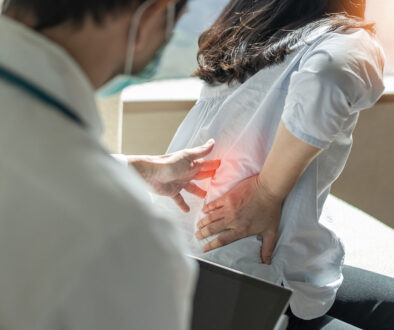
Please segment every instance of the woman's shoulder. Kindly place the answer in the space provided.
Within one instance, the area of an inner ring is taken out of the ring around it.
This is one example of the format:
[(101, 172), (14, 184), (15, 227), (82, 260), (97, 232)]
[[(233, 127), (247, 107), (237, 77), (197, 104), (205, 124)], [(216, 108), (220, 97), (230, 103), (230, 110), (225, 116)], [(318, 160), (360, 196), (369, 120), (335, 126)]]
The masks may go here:
[(308, 45), (308, 48), (300, 62), (299, 72), (308, 76), (312, 74), (316, 82), (323, 84), (329, 84), (338, 88), (348, 97), (350, 104), (356, 108), (365, 108), (373, 105), (380, 96), (384, 90), (383, 74), (384, 72), (384, 54), (381, 47), (372, 33), (362, 29), (351, 29), (347, 30), (339, 30), (332, 32), (326, 33), (312, 43)]
[(340, 67), (347, 66), (347, 64), (363, 64), (367, 63), (375, 68), (376, 71), (383, 71), (385, 58), (383, 50), (376, 37), (372, 32), (359, 28), (354, 28), (350, 29), (341, 29), (323, 34), (313, 42), (308, 45), (308, 50), (303, 57), (302, 62), (304, 62), (314, 56), (324, 54), (326, 55), (327, 65)]

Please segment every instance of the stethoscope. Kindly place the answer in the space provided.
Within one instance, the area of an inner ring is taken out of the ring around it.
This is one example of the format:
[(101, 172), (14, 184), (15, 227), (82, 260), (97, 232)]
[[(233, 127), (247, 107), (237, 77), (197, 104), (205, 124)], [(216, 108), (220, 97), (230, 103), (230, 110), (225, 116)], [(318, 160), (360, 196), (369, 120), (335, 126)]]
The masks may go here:
[(86, 125), (81, 118), (76, 115), (76, 113), (47, 93), (33, 84), (16, 74), (4, 68), (0, 67), (0, 79), (2, 79), (13, 85), (18, 87), (26, 93), (43, 102), (51, 106), (55, 110), (62, 114), (66, 117), (83, 127), (86, 127)]

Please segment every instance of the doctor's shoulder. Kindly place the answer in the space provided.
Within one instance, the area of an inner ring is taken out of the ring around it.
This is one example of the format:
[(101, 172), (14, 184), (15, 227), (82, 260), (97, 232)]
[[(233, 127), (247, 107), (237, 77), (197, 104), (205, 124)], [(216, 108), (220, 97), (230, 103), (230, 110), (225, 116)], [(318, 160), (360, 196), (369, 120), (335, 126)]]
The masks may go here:
[(126, 166), (115, 159), (103, 148), (98, 144), (95, 151), (90, 155), (86, 155), (86, 167), (82, 170), (90, 177), (88, 184), (93, 186), (91, 189), (96, 192), (96, 198), (101, 194), (103, 196), (96, 201), (101, 201), (102, 207), (111, 210), (115, 221), (123, 222), (127, 225), (133, 224), (137, 225), (141, 224), (146, 225), (161, 223), (159, 224), (172, 222), (160, 213), (159, 209), (153, 205), (150, 195), (152, 191), (151, 187), (146, 183), (135, 169), (130, 166)]
[[(97, 143), (90, 146), (88, 153), (75, 162), (85, 177), (81, 179), (80, 206), (83, 210), (80, 214), (85, 229), (83, 233), (84, 245), (78, 250), (86, 256), (75, 271), (77, 280), (70, 284), (69, 292), (62, 306), (66, 313), (75, 319), (74, 314), (88, 320), (93, 319), (100, 321), (100, 329), (118, 328), (145, 329), (158, 329), (158, 319), (163, 325), (163, 329), (181, 329), (180, 324), (186, 324), (186, 317), (195, 278), (195, 264), (184, 255), (183, 241), (176, 227), (168, 220), (160, 215), (150, 203), (146, 195), (146, 186), (136, 173), (119, 163), (108, 154)], [(109, 313), (105, 308), (114, 306), (115, 313)], [(85, 312), (82, 316), (80, 309)]]
[(64, 197), (64, 201), (69, 206), (65, 211), (71, 216), (79, 216), (81, 222), (89, 228), (95, 226), (96, 230), (100, 231), (100, 235), (108, 235), (118, 228), (128, 228), (138, 230), (159, 230), (173, 234), (176, 230), (170, 221), (160, 214), (152, 204), (149, 194), (149, 187), (143, 180), (136, 171), (123, 165), (112, 157), (96, 138), (92, 137), (84, 131), (75, 129), (73, 132), (65, 131), (54, 138), (55, 142), (50, 142), (50, 148), (47, 153), (57, 156), (52, 162), (57, 171), (52, 177), (55, 185), (59, 186), (59, 190)]
[(103, 238), (102, 248), (105, 249), (105, 245), (119, 244), (122, 240), (122, 250), (133, 250), (128, 257), (135, 256), (133, 267), (137, 267), (141, 262), (141, 270), (145, 264), (144, 258), (153, 260), (163, 259), (166, 264), (161, 271), (171, 273), (176, 269), (182, 272), (180, 283), (187, 283), (193, 279), (195, 265), (185, 257), (186, 247), (183, 236), (172, 220), (163, 215), (158, 208), (153, 205), (149, 193), (150, 188), (135, 170), (127, 167), (116, 160), (102, 147), (96, 141), (91, 141), (89, 152), (80, 151), (79, 168), (83, 173), (80, 188), (84, 191), (79, 193), (83, 198), (83, 206), (86, 220), (90, 229), (93, 225), (97, 229), (96, 233)]

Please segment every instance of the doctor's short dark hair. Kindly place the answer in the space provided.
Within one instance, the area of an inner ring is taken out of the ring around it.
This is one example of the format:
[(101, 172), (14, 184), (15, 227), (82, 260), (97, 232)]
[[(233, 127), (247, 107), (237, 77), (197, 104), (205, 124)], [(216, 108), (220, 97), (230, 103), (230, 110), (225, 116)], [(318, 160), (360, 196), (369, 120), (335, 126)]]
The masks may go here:
[[(47, 29), (66, 22), (70, 22), (78, 25), (89, 15), (99, 24), (108, 13), (112, 13), (120, 12), (125, 9), (140, 5), (149, 0), (4, 0), (2, 11), (6, 11), (10, 9), (21, 11), (29, 11), (33, 13), (37, 22), (34, 28), (37, 30)], [(187, 1), (181, 0), (177, 5), (179, 13)]]
[(283, 62), (287, 56), (295, 50), (294, 46), (306, 39), (314, 30), (325, 27), (327, 31), (334, 31), (341, 28), (345, 29), (362, 28), (374, 34), (374, 24), (367, 24), (364, 19), (366, 7), (366, 0), (230, 0), (227, 6), (214, 24), (200, 36), (198, 58), (199, 67), (194, 75), (210, 84), (238, 82), (243, 83), (248, 78), (264, 68)]

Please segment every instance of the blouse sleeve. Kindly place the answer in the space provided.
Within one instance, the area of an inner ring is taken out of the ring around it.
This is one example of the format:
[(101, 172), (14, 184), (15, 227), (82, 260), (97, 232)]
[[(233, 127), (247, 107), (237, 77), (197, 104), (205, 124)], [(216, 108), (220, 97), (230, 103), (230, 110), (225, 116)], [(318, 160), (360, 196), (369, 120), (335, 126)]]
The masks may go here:
[(300, 62), (299, 70), (293, 73), (291, 79), (282, 120), (289, 131), (298, 138), (318, 148), (325, 149), (333, 142), (348, 118), (358, 111), (372, 107), (384, 91), (383, 76), (383, 54), (381, 49), (368, 33), (363, 30), (352, 34), (337, 34), (323, 41), (308, 52)]

